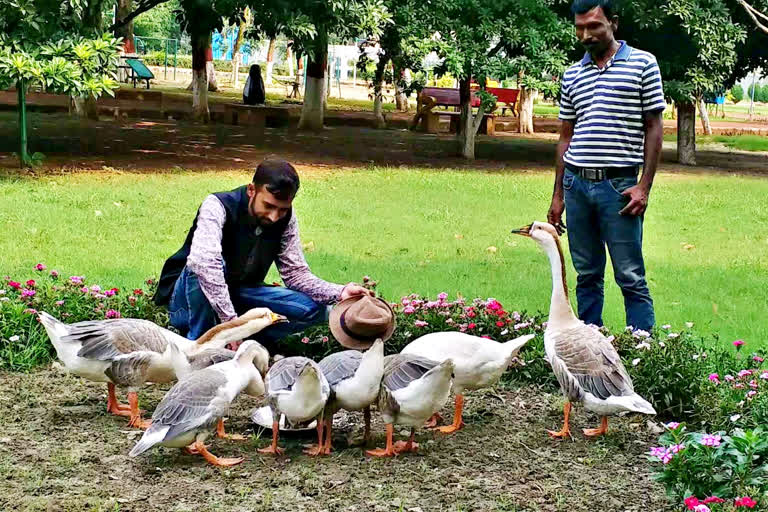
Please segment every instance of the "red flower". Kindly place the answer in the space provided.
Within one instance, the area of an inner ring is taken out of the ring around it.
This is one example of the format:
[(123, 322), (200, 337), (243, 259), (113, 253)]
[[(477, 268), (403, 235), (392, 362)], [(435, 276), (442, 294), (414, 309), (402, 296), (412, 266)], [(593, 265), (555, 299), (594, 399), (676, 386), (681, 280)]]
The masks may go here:
[(711, 496), (706, 498), (705, 499), (702, 503), (704, 504), (717, 503), (723, 503), (726, 501), (723, 499), (715, 496)]
[(474, 323), (469, 323), (467, 327), (469, 329), (474, 329), (476, 326), (476, 324)]
[(496, 324), (497, 327), (503, 327), (505, 324), (505, 322), (501, 321), (497, 321)]
[(475, 312), (470, 310), (470, 311), (467, 312), (466, 316), (470, 318), (472, 318), (476, 317), (476, 313)]
[(746, 496), (745, 497), (737, 498), (735, 499), (734, 504), (735, 507), (743, 507), (753, 509), (758, 503), (750, 497)]
[(133, 295), (139, 296), (143, 295), (143, 290), (141, 289), (134, 289), (133, 291)]
[(152, 285), (154, 284), (154, 280), (152, 279), (147, 279), (146, 282), (146, 284), (151, 286)]
[(46, 267), (43, 263), (39, 263), (35, 265), (35, 269), (38, 271), (42, 271), (46, 269)]
[(117, 294), (119, 293), (119, 289), (113, 287), (113, 288), (109, 290), (111, 292), (116, 295)]
[(9, 281), (8, 283), (9, 287), (14, 288), (12, 289), (19, 290), (21, 287), (21, 283), (13, 281)]
[(686, 506), (688, 510), (694, 510), (695, 507), (701, 504), (699, 500), (694, 496), (690, 496), (684, 499), (684, 503)]
[(28, 288), (33, 288), (36, 286), (36, 282), (35, 281), (30, 279), (25, 283)]
[(502, 317), (508, 314), (507, 313), (507, 312), (502, 309), (503, 310), (498, 310), (496, 313), (498, 317)]

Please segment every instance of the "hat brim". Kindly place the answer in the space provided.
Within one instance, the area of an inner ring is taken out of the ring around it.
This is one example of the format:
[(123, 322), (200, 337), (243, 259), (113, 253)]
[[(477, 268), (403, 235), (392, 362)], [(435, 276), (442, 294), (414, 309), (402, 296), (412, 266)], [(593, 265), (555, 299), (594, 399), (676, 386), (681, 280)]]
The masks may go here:
[[(329, 316), (329, 324), (330, 330), (334, 338), (345, 348), (359, 350), (364, 350), (373, 345), (373, 341), (362, 341), (351, 336), (344, 332), (341, 326), (341, 316), (350, 306), (363, 297), (363, 295), (348, 298), (336, 304), (332, 309)], [(392, 312), (392, 321), (385, 332), (378, 338), (385, 342), (391, 338), (396, 328), (396, 318), (395, 313), (391, 305), (386, 301), (378, 297), (374, 299), (381, 301)]]

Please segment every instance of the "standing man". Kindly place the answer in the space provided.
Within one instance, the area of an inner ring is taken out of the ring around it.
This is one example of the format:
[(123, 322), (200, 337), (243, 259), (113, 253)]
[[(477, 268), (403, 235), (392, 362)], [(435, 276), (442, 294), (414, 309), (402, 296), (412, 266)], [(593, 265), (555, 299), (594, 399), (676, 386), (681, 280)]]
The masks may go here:
[[(653, 304), (647, 285), (642, 250), (642, 225), (661, 149), (663, 131), (662, 114), (666, 106), (659, 68), (654, 56), (615, 39), (618, 22), (613, 0), (575, 0), (572, 5), (577, 36), (588, 51), (580, 61), (569, 67), (563, 75), (559, 117), (562, 122), (557, 153), (555, 185), (547, 220), (561, 232), (565, 226), (562, 221), (563, 211), (567, 214), (569, 249), (578, 275), (576, 291), (579, 317), (587, 324), (601, 325), (604, 294), (605, 246), (610, 254), (616, 281), (623, 292), (627, 325), (648, 331), (655, 323)], [(644, 170), (638, 183), (637, 177), (640, 167)]]
[[(289, 322), (272, 325), (260, 333), (260, 340), (269, 344), (285, 336), (327, 320), (327, 305), (352, 297), (371, 294), (368, 290), (354, 283), (344, 286), (327, 282), (313, 275), (303, 255), (297, 219), (291, 207), (299, 188), (299, 178), (293, 166), (284, 160), (271, 159), (258, 164), (251, 183), (230, 191), (211, 194), (203, 202), (181, 249), (168, 259), (163, 267), (154, 301), (160, 305), (168, 304), (171, 324), (190, 339), (196, 339), (217, 323), (228, 321), (254, 307), (265, 307), (288, 318)], [(274, 262), (286, 287), (266, 285), (264, 281)]]

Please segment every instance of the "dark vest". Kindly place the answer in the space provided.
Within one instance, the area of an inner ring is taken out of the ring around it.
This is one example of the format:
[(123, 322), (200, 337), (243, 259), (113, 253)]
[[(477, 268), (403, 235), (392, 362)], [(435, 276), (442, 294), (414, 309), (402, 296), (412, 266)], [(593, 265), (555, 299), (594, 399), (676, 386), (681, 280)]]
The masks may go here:
[[(271, 266), (276, 260), (280, 250), (282, 236), (291, 218), (292, 210), (282, 219), (270, 226), (262, 227), (248, 214), (248, 202), (247, 187), (243, 186), (228, 192), (221, 192), (213, 194), (220, 200), (226, 212), (226, 219), (222, 231), (222, 254), (225, 266), (225, 277), (227, 285), (231, 288), (261, 286)], [(199, 214), (199, 210), (181, 248), (165, 262), (158, 284), (158, 288), (153, 298), (156, 304), (161, 305), (169, 303), (177, 280), (185, 266), (190, 250)]]

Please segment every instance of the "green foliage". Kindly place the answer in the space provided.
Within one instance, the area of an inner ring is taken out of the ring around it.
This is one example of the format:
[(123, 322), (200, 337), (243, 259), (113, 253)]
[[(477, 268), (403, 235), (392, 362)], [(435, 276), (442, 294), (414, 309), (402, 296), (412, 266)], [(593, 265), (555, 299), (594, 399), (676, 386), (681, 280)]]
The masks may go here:
[(730, 435), (720, 432), (716, 434), (689, 432), (684, 424), (670, 424), (666, 433), (660, 437), (660, 447), (652, 448), (648, 457), (655, 465), (656, 479), (665, 485), (668, 495), (680, 505), (689, 505), (689, 509), (709, 498), (709, 503), (733, 504), (735, 509), (746, 502), (742, 499), (747, 496), (756, 501), (757, 510), (762, 510), (768, 503), (762, 503), (764, 493), (768, 490), (768, 433), (759, 427), (753, 430), (736, 430)]
[[(146, 65), (159, 66), (164, 66), (165, 62), (165, 52), (159, 51), (153, 51), (141, 56)], [(192, 55), (176, 55), (176, 64), (178, 68), (192, 69)], [(232, 72), (232, 61), (214, 60), (214, 70), (222, 72)], [(168, 55), (168, 67), (173, 66), (174, 62), (174, 55)], [(240, 72), (248, 74), (249, 66), (240, 66)]]
[(55, 355), (55, 351), (44, 330), (37, 320), (36, 312), (45, 311), (67, 323), (118, 317), (145, 318), (164, 326), (168, 323), (166, 311), (157, 307), (149, 298), (154, 292), (154, 280), (148, 280), (142, 287), (128, 290), (114, 288), (108, 289), (95, 284), (88, 284), (83, 277), (76, 276), (68, 278), (60, 277), (57, 271), (46, 272), (43, 265), (34, 278), (20, 283), (7, 278), (3, 281), (0, 296), (0, 367), (20, 371), (27, 371), (38, 365), (49, 362)]
[(179, 0), (170, 0), (159, 5), (136, 17), (134, 21), (134, 35), (144, 37), (179, 39), (181, 38), (181, 27), (177, 18), (177, 13), (181, 8)]
[(736, 84), (730, 89), (729, 93), (733, 102), (738, 103), (744, 99), (744, 90), (740, 85)]

